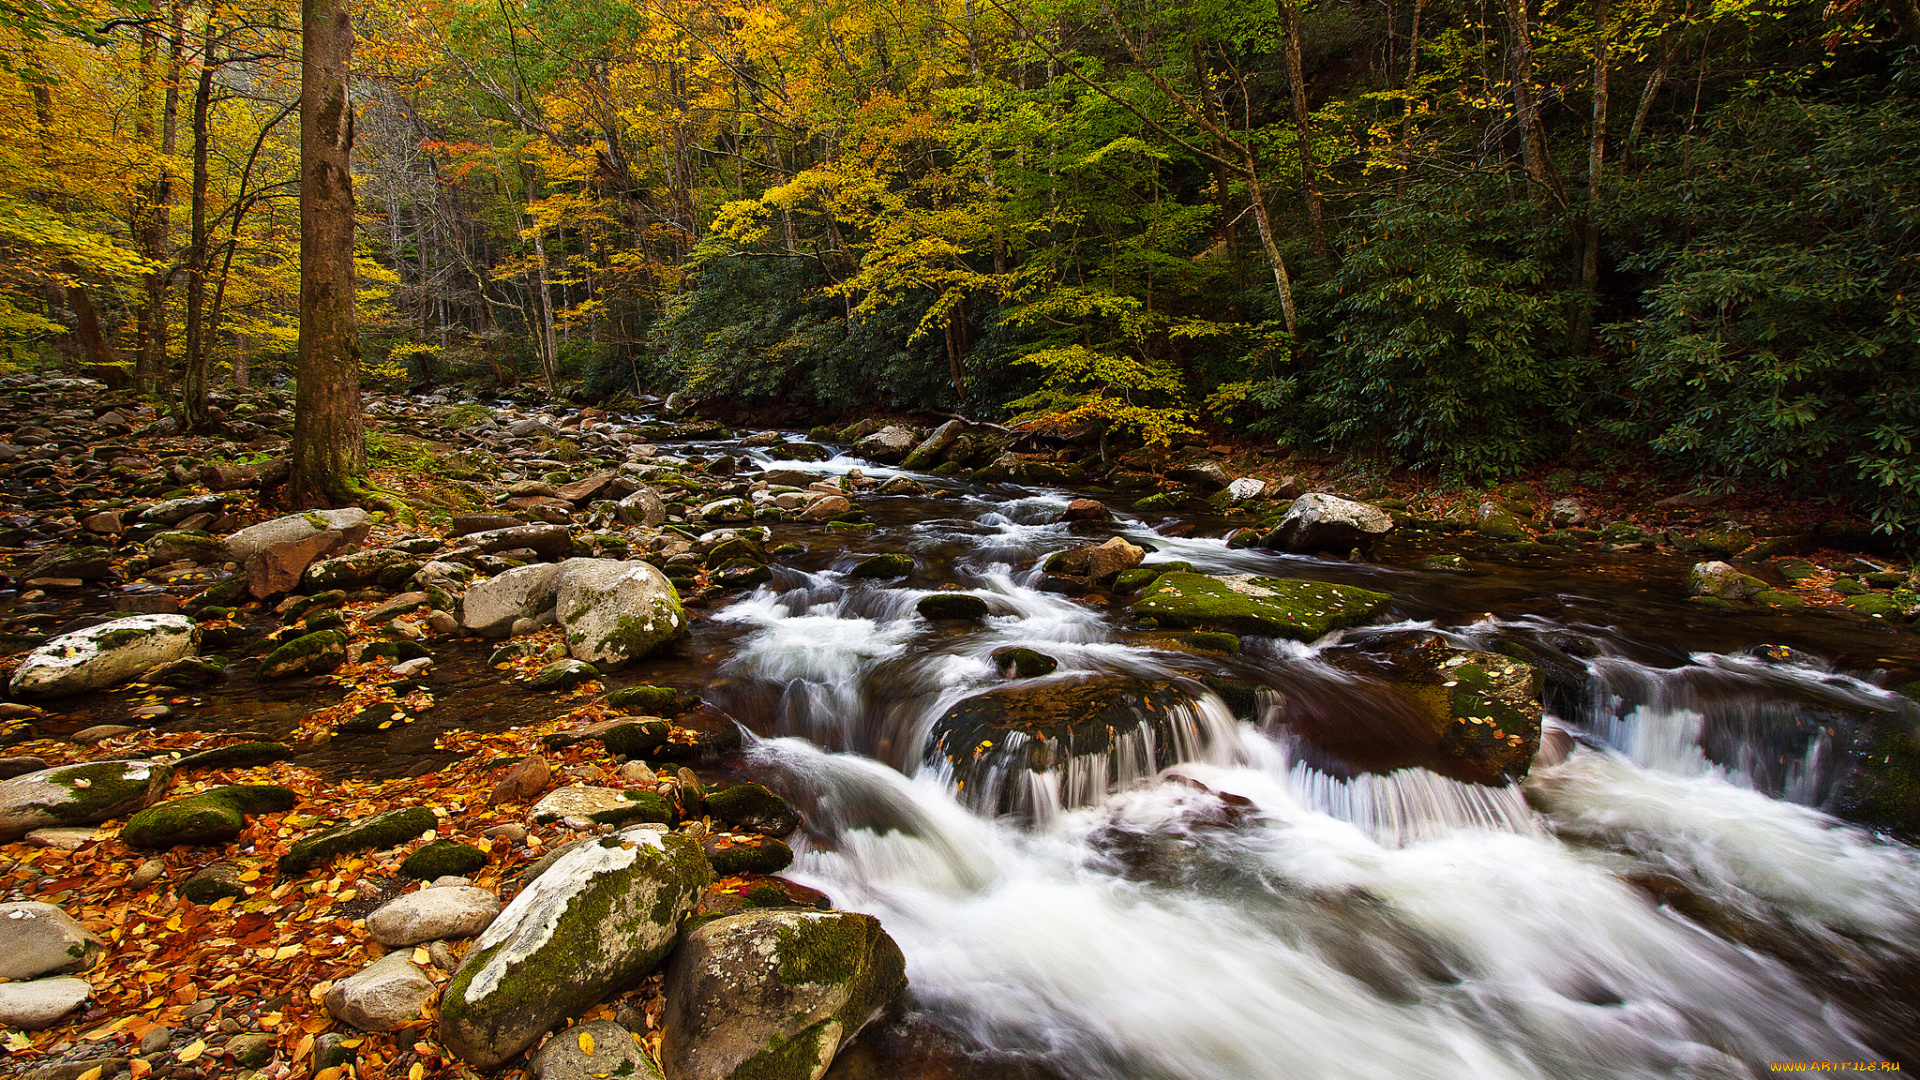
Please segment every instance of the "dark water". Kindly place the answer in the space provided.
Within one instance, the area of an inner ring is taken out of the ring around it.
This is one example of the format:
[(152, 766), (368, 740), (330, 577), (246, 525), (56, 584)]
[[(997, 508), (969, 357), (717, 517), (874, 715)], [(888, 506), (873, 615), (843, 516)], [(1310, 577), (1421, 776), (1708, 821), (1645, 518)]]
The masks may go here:
[[(864, 499), (877, 529), (847, 536), (797, 524), (775, 526), (770, 544), (801, 543), (768, 586), (708, 603), (677, 654), (612, 678), (695, 689), (762, 737), (737, 766), (792, 795), (809, 813), (794, 876), (880, 918), (907, 954), (915, 1014), (846, 1054), (835, 1075), (1160, 1078), (1335, 1077), (1723, 1077), (1767, 1075), (1769, 1061), (1920, 1061), (1920, 865), (1912, 848), (1830, 816), (1853, 807), (1875, 739), (1909, 737), (1920, 714), (1886, 689), (1920, 668), (1915, 635), (1829, 615), (1730, 617), (1684, 603), (1685, 560), (1582, 550), (1507, 563), (1447, 536), (1388, 542), (1372, 565), (1276, 555), (1168, 533), (1222, 534), (1225, 520), (1121, 514), (1112, 531), (1207, 572), (1264, 574), (1363, 585), (1395, 597), (1378, 624), (1307, 645), (1248, 637), (1242, 656), (1198, 653), (1130, 625), (1124, 606), (1082, 602), (1037, 588), (1047, 554), (1101, 537), (1050, 523), (1073, 494), (920, 478), (946, 495)], [(1520, 645), (1549, 669), (1549, 746), (1523, 784), (1481, 788), (1397, 763), (1391, 693), (1362, 661), (1382, 627), (1431, 630), (1468, 649)], [(1008, 644), (1035, 648), (1060, 661), (1059, 681), (1114, 674), (1174, 681), (1191, 692), (1149, 747), (1124, 730), (1107, 758), (991, 778), (991, 795), (959, 791), (926, 751), (935, 722), (954, 703), (1005, 683), (989, 654)], [(344, 774), (395, 775), (434, 768), (433, 734), (450, 725), (496, 730), (543, 716), (548, 704), (502, 685), (477, 644), (436, 646), (435, 707), (413, 729), (334, 742), (309, 762)], [(198, 696), (174, 724), (281, 735), (339, 691), (259, 685), (243, 677)], [(992, 615), (973, 629), (929, 625), (913, 608), (927, 591), (954, 584), (988, 601)], [(910, 553), (913, 576), (875, 584), (845, 572), (874, 552)], [(1474, 562), (1468, 573), (1413, 569), (1419, 558), (1459, 548)], [(885, 477), (894, 471), (843, 457), (805, 470)], [(78, 702), (76, 725), (125, 707), (105, 696)], [(1259, 688), (1231, 702), (1205, 689), (1202, 676)], [(1763, 642), (1799, 650), (1783, 663), (1750, 655)], [(995, 819), (980, 807), (1017, 807), (1018, 818)], [(731, 443), (673, 450), (742, 452)]]

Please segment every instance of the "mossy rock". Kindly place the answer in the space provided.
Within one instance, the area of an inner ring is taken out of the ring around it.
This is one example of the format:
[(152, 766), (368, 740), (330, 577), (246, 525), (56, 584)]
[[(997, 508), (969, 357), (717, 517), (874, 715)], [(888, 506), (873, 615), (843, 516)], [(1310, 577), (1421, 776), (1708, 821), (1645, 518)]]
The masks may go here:
[(1421, 713), (1430, 730), (1411, 733), (1407, 745), (1431, 745), (1435, 758), (1416, 762), (1456, 780), (1487, 785), (1502, 785), (1524, 778), (1541, 740), (1543, 673), (1528, 663), (1500, 654), (1454, 648), (1437, 635), (1424, 633), (1398, 637), (1386, 646), (1393, 686)]
[(322, 866), (339, 856), (357, 852), (395, 847), (436, 828), (438, 819), (429, 808), (409, 807), (355, 820), (318, 832), (299, 841), (278, 861), (278, 875), (283, 878), (292, 877), (316, 866)]
[(1238, 635), (1222, 632), (1203, 632), (1181, 636), (1178, 640), (1182, 643), (1196, 649), (1230, 655), (1238, 655), (1242, 649), (1242, 643)]
[(649, 790), (607, 788), (588, 785), (571, 785), (548, 792), (529, 811), (529, 818), (536, 823), (547, 823), (572, 818), (580, 818), (600, 824), (620, 825), (637, 822), (650, 822), (670, 825), (679, 819), (675, 805), (664, 796)]
[(1111, 590), (1115, 596), (1133, 595), (1168, 573), (1191, 573), (1195, 570), (1187, 561), (1170, 561), (1170, 562), (1139, 566), (1122, 571), (1115, 577)]
[(761, 784), (746, 783), (708, 793), (705, 797), (705, 809), (711, 816), (739, 828), (769, 836), (785, 836), (796, 830), (801, 824), (800, 814), (786, 799)]
[(914, 563), (911, 557), (904, 554), (888, 553), (871, 556), (861, 561), (849, 571), (849, 576), (856, 578), (890, 578), (906, 576), (914, 571)]
[(672, 727), (666, 720), (655, 717), (635, 717), (612, 720), (598, 724), (580, 733), (561, 732), (543, 737), (543, 743), (550, 748), (558, 748), (587, 739), (598, 739), (610, 754), (628, 758), (644, 758), (656, 752), (670, 737)]
[(344, 606), (347, 601), (346, 591), (335, 589), (321, 592), (313, 595), (297, 597), (290, 601), (282, 613), (282, 617), (287, 623), (296, 622), (309, 612)]
[(1419, 564), (1422, 569), (1448, 571), (1463, 571), (1471, 569), (1471, 564), (1464, 558), (1457, 554), (1437, 554), (1421, 560)]
[(1610, 544), (1621, 544), (1638, 543), (1647, 539), (1646, 534), (1637, 526), (1627, 522), (1612, 522), (1601, 527), (1600, 532), (1601, 539)]
[[(1894, 832), (1910, 840), (1920, 836), (1920, 730), (1913, 727), (1911, 708), (1904, 714), (1874, 715), (1862, 729), (1846, 786), (1839, 796), (1839, 813), (1848, 820)], [(1899, 689), (1910, 698), (1920, 698), (1920, 684), (1909, 684)]]
[(598, 669), (582, 660), (563, 659), (552, 662), (539, 670), (529, 679), (529, 686), (534, 689), (552, 692), (564, 691), (599, 677)]
[(314, 612), (301, 621), (302, 628), (309, 633), (325, 630), (343, 628), (346, 622), (345, 617), (339, 609), (327, 609)]
[(283, 743), (264, 741), (250, 741), (209, 749), (184, 756), (174, 763), (175, 770), (182, 773), (222, 768), (252, 768), (291, 759), (294, 755), (293, 749)]
[(1840, 578), (1831, 583), (1828, 587), (1830, 592), (1849, 597), (1860, 596), (1869, 592), (1866, 586), (1855, 580), (1847, 578)]
[(712, 576), (714, 583), (724, 588), (746, 588), (771, 581), (773, 577), (772, 569), (763, 562), (743, 558), (729, 560), (715, 569)]
[(1909, 575), (1902, 572), (1886, 571), (1878, 571), (1861, 574), (1861, 580), (1867, 585), (1876, 589), (1896, 589), (1906, 584), (1909, 579)]
[(989, 610), (986, 600), (970, 594), (957, 592), (939, 592), (921, 598), (916, 605), (916, 610), (920, 616), (929, 620), (946, 620), (977, 621), (986, 617)]
[(140, 760), (107, 760), (70, 764), (19, 775), (0, 782), (0, 842), (10, 842), (37, 828), (87, 825), (128, 815), (156, 801), (167, 787), (174, 770), (164, 763)]
[(227, 863), (216, 863), (202, 868), (179, 886), (176, 891), (180, 899), (196, 904), (208, 905), (230, 897), (235, 900), (245, 899), (247, 893), (245, 886), (239, 879), (241, 872), (240, 867)]
[(361, 648), (358, 659), (363, 663), (381, 659), (390, 663), (396, 663), (418, 658), (432, 658), (433, 654), (428, 648), (417, 642), (402, 638), (369, 642)]
[(414, 718), (397, 703), (388, 701), (375, 701), (365, 705), (335, 725), (334, 730), (341, 733), (360, 734), (389, 730), (411, 724)]
[(698, 706), (701, 700), (695, 695), (674, 688), (649, 685), (641, 685), (621, 689), (608, 695), (606, 701), (609, 706), (634, 715), (672, 718)]
[(182, 603), (185, 609), (202, 611), (209, 607), (231, 607), (245, 602), (249, 597), (249, 580), (247, 574), (234, 574), (223, 578)]
[(1054, 658), (1031, 648), (1016, 646), (1008, 646), (995, 649), (989, 657), (999, 671), (1021, 678), (1032, 678), (1050, 674), (1058, 668), (1058, 661)]
[(324, 630), (299, 636), (274, 649), (261, 663), (260, 677), (269, 680), (330, 672), (345, 664), (348, 637), (340, 630)]
[(746, 874), (775, 874), (791, 865), (793, 857), (790, 847), (779, 838), (763, 835), (737, 835), (714, 833), (702, 839), (701, 844), (717, 878)]
[(763, 564), (768, 563), (768, 554), (758, 538), (747, 534), (739, 534), (718, 544), (706, 555), (706, 565), (711, 568), (717, 568), (733, 559), (744, 559), (754, 563)]
[(1808, 601), (1792, 593), (1768, 588), (1758, 591), (1750, 598), (1755, 602), (1786, 611), (1800, 611), (1808, 608)]
[(1356, 587), (1315, 582), (1247, 576), (1229, 578), (1187, 573), (1162, 574), (1133, 604), (1134, 615), (1155, 618), (1160, 626), (1269, 635), (1311, 642), (1332, 631), (1359, 625), (1385, 609), (1393, 598), (1388, 595)]
[(425, 881), (432, 881), (444, 876), (466, 876), (485, 867), (489, 860), (488, 855), (473, 845), (450, 839), (431, 841), (409, 854), (401, 863), (400, 872), (406, 876)]
[(1870, 618), (1881, 619), (1898, 619), (1903, 613), (1904, 606), (1892, 594), (1875, 592), (1852, 595), (1845, 604), (1856, 613)]
[(292, 809), (299, 799), (291, 789), (274, 785), (239, 785), (214, 788), (205, 792), (164, 802), (133, 814), (119, 836), (129, 846), (146, 849), (160, 849), (189, 845), (221, 844), (236, 838), (245, 827), (247, 814), (283, 812)]
[(1157, 511), (1168, 511), (1176, 509), (1180, 501), (1168, 492), (1150, 495), (1135, 501), (1134, 508), (1138, 510)]
[(577, 1014), (612, 991), (635, 983), (669, 954), (713, 874), (696, 840), (655, 827), (637, 826), (574, 847), (537, 876), (476, 941), (448, 984), (440, 1002), (439, 1042), (480, 1070), (492, 1070), (520, 1054), (563, 1018)]
[(195, 689), (211, 685), (225, 676), (225, 662), (213, 657), (194, 656), (183, 658), (160, 665), (144, 674), (141, 681), (182, 689)]

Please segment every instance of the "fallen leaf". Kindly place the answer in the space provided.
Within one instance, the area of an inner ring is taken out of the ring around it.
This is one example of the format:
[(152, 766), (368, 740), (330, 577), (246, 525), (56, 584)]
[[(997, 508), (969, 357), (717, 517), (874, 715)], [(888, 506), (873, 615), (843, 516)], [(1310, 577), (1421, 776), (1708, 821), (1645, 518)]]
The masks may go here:
[(590, 1056), (594, 1053), (595, 1045), (591, 1033), (585, 1031), (581, 1031), (578, 1036), (577, 1042), (582, 1053)]
[(197, 1039), (192, 1043), (176, 1053), (176, 1060), (182, 1063), (190, 1063), (203, 1055), (207, 1048), (207, 1044), (204, 1039)]

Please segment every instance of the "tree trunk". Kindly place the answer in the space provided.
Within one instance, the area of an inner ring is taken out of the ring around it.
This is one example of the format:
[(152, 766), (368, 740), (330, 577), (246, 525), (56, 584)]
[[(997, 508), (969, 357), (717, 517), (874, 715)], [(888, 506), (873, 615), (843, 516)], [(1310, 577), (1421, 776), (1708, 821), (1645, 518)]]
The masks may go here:
[[(168, 319), (168, 294), (172, 272), (166, 265), (171, 259), (171, 221), (172, 177), (169, 166), (163, 163), (146, 191), (139, 231), (139, 253), (163, 267), (143, 276), (143, 299), (138, 315), (140, 345), (135, 365), (134, 382), (137, 393), (154, 394), (160, 389), (166, 366)], [(184, 61), (184, 3), (173, 4), (168, 36), (169, 51), (160, 112), (160, 155), (169, 159), (176, 149), (180, 75)]]
[(1276, 0), (1276, 7), (1283, 26), (1285, 59), (1291, 86), (1292, 104), (1296, 119), (1305, 203), (1315, 252), (1323, 253), (1327, 250), (1321, 201), (1317, 186), (1312, 151), (1312, 134), (1301, 52), (1300, 33), (1296, 0)]
[[(76, 282), (66, 286), (67, 305), (74, 314), (76, 322), (76, 333), (86, 362), (97, 367), (111, 366), (115, 360), (106, 346), (96, 313), (85, 286)], [(123, 381), (125, 376), (123, 371), (119, 376)]]
[(210, 21), (207, 41), (196, 86), (192, 116), (193, 158), (190, 197), (190, 237), (187, 261), (187, 315), (181, 389), (182, 430), (188, 433), (203, 433), (211, 427), (208, 374), (210, 345), (206, 323), (207, 276), (209, 256), (206, 213), (209, 181), (210, 132), (209, 123), (212, 89), (217, 63)]
[(302, 0), (301, 223), (300, 335), (297, 372), (298, 381), (288, 498), (295, 507), (339, 506), (356, 500), (366, 468), (359, 384), (359, 367), (353, 267), (354, 199), (349, 165), (355, 125), (347, 84), (354, 42), (347, 0)]
[(1564, 209), (1566, 201), (1553, 176), (1531, 84), (1531, 39), (1527, 0), (1506, 0), (1510, 37), (1510, 64), (1513, 76), (1515, 112), (1520, 134), (1523, 166), (1535, 193), (1544, 193)]
[(1404, 85), (1405, 98), (1401, 128), (1400, 167), (1395, 180), (1395, 195), (1399, 196), (1404, 194), (1406, 182), (1411, 165), (1411, 130), (1415, 106), (1414, 92), (1421, 39), (1421, 19), (1424, 7), (1424, 0), (1414, 0), (1411, 24), (1406, 77)]
[(1599, 214), (1606, 149), (1606, 135), (1609, 77), (1609, 57), (1608, 0), (1594, 0), (1595, 30), (1592, 113), (1589, 142), (1588, 198), (1585, 217), (1580, 281), (1582, 294), (1573, 329), (1574, 343), (1594, 348), (1592, 329), (1597, 300), (1600, 236)]
[(1271, 265), (1282, 309), (1283, 319), (1290, 335), (1297, 332), (1296, 313), (1289, 275), (1273, 235), (1268, 212), (1253, 160), (1249, 157), (1246, 162), (1246, 178), (1258, 233)]

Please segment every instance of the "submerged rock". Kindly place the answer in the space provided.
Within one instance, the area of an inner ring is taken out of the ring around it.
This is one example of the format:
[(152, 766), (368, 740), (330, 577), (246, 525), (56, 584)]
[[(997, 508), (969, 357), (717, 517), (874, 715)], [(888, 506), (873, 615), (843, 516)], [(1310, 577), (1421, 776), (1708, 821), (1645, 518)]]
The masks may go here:
[(156, 666), (194, 655), (200, 636), (192, 619), (172, 614), (146, 614), (117, 619), (57, 637), (34, 649), (15, 671), (8, 686), (16, 697), (56, 697), (104, 688), (130, 679)]
[(1541, 741), (1544, 677), (1536, 667), (1504, 655), (1454, 648), (1436, 634), (1418, 633), (1394, 638), (1385, 643), (1386, 674), (1394, 689), (1413, 705), (1427, 730), (1415, 733), (1414, 747), (1430, 747), (1434, 757), (1421, 762), (1435, 771), (1464, 782), (1497, 786), (1524, 778)]
[(906, 987), (904, 962), (899, 948), (871, 916), (851, 913), (774, 910), (743, 913), (706, 923), (691, 933), (677, 952), (667, 980), (662, 1057), (666, 1074), (680, 1080), (818, 1080), (841, 1047), (888, 1008)]
[(1157, 578), (1133, 603), (1134, 615), (1155, 618), (1161, 625), (1242, 634), (1264, 634), (1311, 642), (1334, 630), (1359, 625), (1383, 610), (1391, 601), (1391, 596), (1352, 586), (1244, 575), (1212, 576), (1189, 573), (1167, 573)]
[(441, 1005), (440, 1041), (466, 1062), (482, 1069), (491, 1069), (523, 1051), (556, 1023), (649, 971), (673, 948), (682, 924), (710, 880), (711, 871), (696, 842), (656, 826), (635, 826), (573, 848), (531, 881), (474, 944), (449, 983)]

